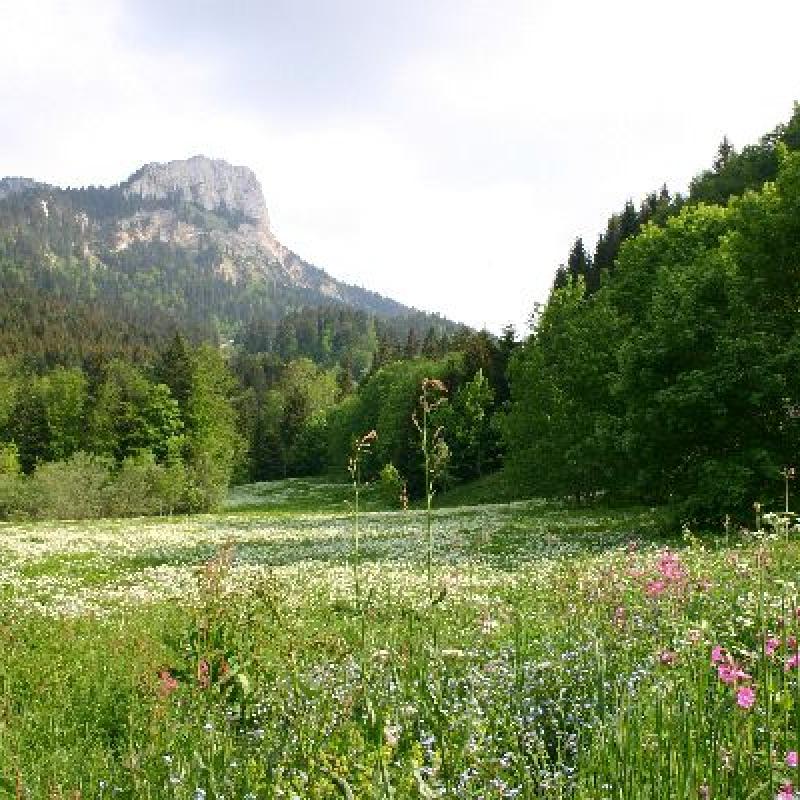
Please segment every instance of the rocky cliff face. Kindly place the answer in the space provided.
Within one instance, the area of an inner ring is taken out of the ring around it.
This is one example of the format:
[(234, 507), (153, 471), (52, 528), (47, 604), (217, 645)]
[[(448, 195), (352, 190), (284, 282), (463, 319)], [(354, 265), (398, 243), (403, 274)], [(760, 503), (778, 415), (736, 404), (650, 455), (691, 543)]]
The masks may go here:
[[(50, 236), (59, 224), (66, 227), (53, 242), (38, 242), (37, 249), (53, 249), (52, 257), (67, 255), (59, 251), (66, 246), (93, 268), (125, 269), (124, 281), (135, 280), (139, 270), (160, 269), (180, 263), (194, 267), (204, 281), (209, 270), (218, 281), (241, 288), (245, 305), (251, 302), (253, 293), (272, 296), (272, 312), (278, 313), (280, 308), (334, 302), (385, 315), (403, 314), (410, 310), (389, 299), (339, 281), (305, 261), (279, 241), (270, 229), (268, 209), (258, 180), (251, 169), (198, 155), (188, 160), (146, 164), (119, 185), (110, 188), (62, 189), (23, 178), (0, 179), (0, 200), (15, 192), (33, 192), (27, 201), (31, 209), (22, 216), (26, 225), (38, 220), (30, 232), (33, 237)], [(47, 227), (41, 224), (53, 208), (55, 213)]]
[[(141, 168), (119, 187), (126, 196), (135, 196), (156, 201), (155, 206), (117, 220), (109, 243), (115, 252), (126, 249), (136, 242), (163, 242), (194, 250), (212, 243), (219, 255), (215, 268), (219, 276), (233, 283), (266, 277), (283, 286), (314, 290), (331, 299), (346, 301), (336, 281), (304, 261), (278, 241), (270, 229), (268, 211), (260, 184), (253, 171), (246, 167), (232, 165), (224, 161), (196, 156), (187, 160), (149, 164)], [(190, 208), (208, 212), (205, 217), (191, 213)]]
[(268, 212), (260, 183), (251, 169), (241, 166), (233, 166), (222, 160), (196, 156), (186, 160), (148, 164), (136, 172), (121, 186), (126, 193), (163, 200), (167, 200), (177, 195), (184, 202), (193, 204), (207, 211), (225, 211), (243, 216), (256, 225), (269, 228)]

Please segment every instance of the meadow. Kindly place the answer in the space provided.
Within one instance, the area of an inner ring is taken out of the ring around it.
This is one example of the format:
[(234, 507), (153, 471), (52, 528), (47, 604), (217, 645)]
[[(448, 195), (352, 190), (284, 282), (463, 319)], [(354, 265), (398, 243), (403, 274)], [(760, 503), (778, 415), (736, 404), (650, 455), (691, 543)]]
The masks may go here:
[(799, 546), (793, 532), (668, 531), (658, 510), (577, 510), (531, 501), (420, 510), (379, 511), (368, 490), (354, 514), (352, 486), (295, 480), (234, 489), (225, 513), (205, 516), (50, 523), (3, 523), (0, 534), (0, 798), (299, 798), (792, 798), (800, 749)]

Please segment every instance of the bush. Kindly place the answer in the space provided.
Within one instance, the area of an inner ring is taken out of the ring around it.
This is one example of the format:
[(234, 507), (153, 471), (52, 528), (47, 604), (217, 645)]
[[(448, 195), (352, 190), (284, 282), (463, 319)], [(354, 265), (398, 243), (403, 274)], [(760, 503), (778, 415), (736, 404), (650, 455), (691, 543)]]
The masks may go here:
[(186, 471), (185, 509), (190, 512), (206, 512), (215, 510), (221, 507), (226, 495), (229, 477), (229, 473), (206, 453), (201, 453), (192, 462)]
[(8, 518), (16, 515), (23, 504), (24, 482), (19, 476), (0, 473), (0, 517), (7, 519)]
[(109, 492), (112, 479), (113, 461), (79, 451), (68, 460), (39, 464), (28, 481), (25, 502), (26, 510), (31, 516), (43, 518), (78, 519), (95, 518), (107, 515), (109, 508)]
[(113, 483), (109, 488), (109, 508), (115, 515), (126, 516), (152, 515), (163, 512), (165, 504), (162, 495), (164, 467), (156, 463), (155, 458), (150, 451), (144, 451), (135, 457), (126, 458), (120, 466)]
[(391, 462), (384, 465), (380, 472), (379, 485), (379, 494), (382, 501), (388, 506), (394, 508), (401, 508), (407, 503), (406, 494), (406, 483), (398, 469)]
[[(112, 458), (98, 456), (81, 451), (66, 460), (39, 464), (30, 477), (13, 470), (13, 446), (0, 446), (0, 518), (67, 519), (84, 519), (114, 516), (139, 516), (213, 510), (221, 505), (227, 488), (226, 477), (208, 457), (200, 456), (189, 468), (179, 459), (174, 459), (165, 464), (158, 463), (153, 453), (145, 450), (116, 464)], [(4, 471), (4, 464), (10, 465), (8, 472)]]

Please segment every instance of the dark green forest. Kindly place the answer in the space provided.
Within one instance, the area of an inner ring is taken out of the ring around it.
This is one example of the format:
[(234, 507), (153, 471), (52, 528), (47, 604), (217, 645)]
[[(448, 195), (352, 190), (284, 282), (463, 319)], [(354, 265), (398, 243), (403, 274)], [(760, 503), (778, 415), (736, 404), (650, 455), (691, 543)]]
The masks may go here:
[[(719, 521), (727, 514), (746, 519), (754, 501), (777, 504), (783, 492), (783, 476), (797, 461), (800, 427), (800, 108), (789, 121), (739, 151), (724, 137), (711, 167), (695, 177), (684, 196), (662, 188), (612, 214), (592, 250), (579, 237), (555, 274), (549, 301), (533, 310), (530, 335), (520, 343), (510, 327), (501, 338), (388, 304), (385, 311), (344, 307), (268, 281), (228, 282), (213, 269), (220, 254), (202, 244), (191, 255), (174, 243), (148, 242), (95, 256), (98, 230), (120, 213), (131, 214), (153, 202), (105, 189), (63, 190), (36, 186), (0, 198), (0, 514), (8, 517), (87, 516), (205, 511), (219, 507), (229, 484), (345, 471), (355, 439), (374, 429), (378, 436), (364, 457), (364, 476), (387, 483), (397, 503), (404, 485), (412, 498), (423, 493), (423, 459), (413, 417), (424, 378), (439, 379), (448, 389), (431, 422), (442, 429), (449, 454), (440, 484), (459, 485), (500, 470), (518, 496), (537, 496), (578, 502), (669, 504), (682, 521)], [(215, 225), (235, 225), (238, 221), (183, 205), (179, 213)]]
[(800, 109), (796, 105), (791, 120), (738, 152), (725, 137), (712, 166), (692, 181), (688, 195), (671, 197), (665, 189), (648, 197), (638, 211), (629, 202), (621, 213), (612, 215), (592, 257), (579, 239), (557, 275), (549, 301), (532, 318), (532, 335), (515, 355), (510, 369), (511, 405), (506, 419), (508, 472), (532, 493), (581, 500), (601, 497), (618, 502), (670, 503), (683, 520), (720, 521), (726, 513), (750, 519), (754, 502), (777, 503), (783, 491), (783, 474), (797, 462), (800, 400)]

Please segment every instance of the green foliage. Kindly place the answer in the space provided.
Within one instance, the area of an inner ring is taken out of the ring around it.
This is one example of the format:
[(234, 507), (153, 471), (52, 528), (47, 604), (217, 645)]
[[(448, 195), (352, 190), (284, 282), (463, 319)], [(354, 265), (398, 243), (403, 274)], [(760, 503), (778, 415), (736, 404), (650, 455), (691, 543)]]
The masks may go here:
[(449, 473), (457, 482), (473, 480), (496, 468), (499, 451), (498, 431), (493, 420), (494, 392), (480, 367), (472, 379), (456, 390), (451, 400), (436, 416), (436, 421), (445, 431), (450, 452)]
[(49, 440), (48, 457), (53, 460), (65, 460), (84, 446), (88, 404), (88, 380), (83, 370), (76, 368), (67, 369), (58, 367), (40, 379), (38, 390), (42, 396)]
[[(379, 439), (365, 467), (368, 474), (376, 476), (384, 464), (392, 464), (408, 483), (409, 494), (417, 497), (425, 495), (424, 461), (419, 452), (413, 415), (418, 405), (420, 388), (426, 379), (439, 381), (449, 388), (448, 402), (438, 405), (431, 422), (434, 428), (443, 427), (451, 456), (443, 483), (469, 480), (497, 467), (503, 449), (497, 419), (498, 405), (495, 386), (501, 394), (507, 392), (504, 366), (516, 346), (511, 335), (502, 347), (487, 334), (477, 334), (465, 342), (463, 350), (435, 360), (421, 358), (393, 362), (374, 371), (353, 396), (346, 398), (326, 415), (330, 460), (335, 464), (346, 452), (352, 439), (362, 429), (378, 430)], [(490, 382), (489, 374), (496, 375), (496, 383)]]
[(747, 146), (738, 153), (726, 136), (722, 140), (711, 169), (704, 171), (692, 180), (688, 198), (679, 194), (671, 196), (666, 186), (648, 194), (637, 209), (631, 200), (627, 201), (622, 212), (613, 213), (607, 223), (606, 231), (599, 236), (593, 257), (580, 238), (576, 239), (565, 265), (561, 265), (556, 272), (553, 288), (558, 289), (564, 288), (570, 278), (574, 281), (582, 278), (589, 294), (596, 292), (616, 271), (618, 255), (627, 242), (636, 237), (651, 223), (663, 227), (670, 218), (678, 215), (687, 203), (726, 206), (731, 199), (742, 195), (750, 190), (760, 191), (767, 182), (776, 180), (781, 164), (780, 149), (800, 150), (800, 106), (796, 102), (791, 119), (763, 136), (757, 144)]
[(602, 287), (588, 295), (580, 277), (554, 290), (528, 341), (514, 355), (510, 372), (512, 402), (505, 423), (509, 472), (532, 491), (553, 497), (602, 495), (648, 502), (670, 502), (685, 519), (713, 520), (732, 512), (744, 519), (753, 500), (778, 494), (781, 469), (794, 463), (800, 440), (795, 410), (800, 406), (800, 341), (795, 320), (800, 297), (800, 268), (796, 254), (800, 245), (800, 156), (779, 144), (773, 148), (778, 165), (774, 182), (729, 201), (728, 206), (686, 205), (659, 227), (651, 223), (621, 242), (613, 273)]
[[(135, 456), (124, 459), (117, 469), (109, 495), (109, 506), (117, 516), (143, 516), (167, 513), (180, 505), (180, 499), (186, 490), (181, 480), (182, 476), (168, 471), (167, 467), (158, 463), (153, 453), (144, 450)], [(173, 485), (174, 480), (178, 485)]]
[(748, 145), (738, 153), (725, 136), (722, 141), (712, 169), (705, 171), (691, 182), (690, 201), (725, 205), (731, 197), (739, 196), (750, 190), (761, 190), (766, 182), (775, 180), (780, 169), (780, 147), (800, 150), (800, 105), (795, 103), (793, 114), (787, 124), (778, 126), (771, 132), (763, 136), (757, 144)]
[(183, 434), (184, 424), (178, 403), (172, 396), (167, 385), (151, 383), (139, 369), (125, 362), (115, 359), (107, 368), (105, 379), (98, 390), (90, 421), (89, 443), (92, 451), (121, 461), (146, 450), (153, 452), (160, 461), (164, 461), (170, 451), (179, 446)]
[(349, 452), (349, 443), (361, 430), (378, 430), (378, 441), (365, 459), (365, 474), (376, 476), (383, 464), (391, 463), (408, 481), (410, 492), (418, 494), (424, 490), (424, 462), (417, 446), (417, 436), (412, 417), (418, 402), (420, 387), (427, 376), (444, 380), (461, 368), (462, 361), (454, 356), (435, 362), (419, 360), (392, 363), (378, 370), (361, 386), (357, 396), (343, 404), (331, 414), (329, 426), (333, 454), (344, 445), (348, 449), (339, 455)]
[(13, 443), (0, 443), (0, 518), (6, 518), (16, 509), (21, 506), (21, 494), (22, 490), (21, 469), (18, 447)]
[(18, 477), (21, 471), (18, 447), (13, 443), (0, 443), (0, 475), (12, 477)]
[(0, 359), (0, 430), (7, 430), (9, 422), (12, 416), (17, 399), (17, 395), (19, 380), (15, 366), (10, 360), (4, 359)]
[[(236, 465), (243, 461), (243, 440), (237, 429), (233, 397), (236, 387), (227, 364), (213, 347), (192, 348), (183, 338), (175, 336), (151, 371), (118, 358), (103, 365), (92, 380), (81, 368), (56, 367), (39, 375), (3, 362), (0, 366), (7, 374), (9, 391), (0, 400), (0, 433), (9, 444), (7, 451), (30, 478), (22, 480), (11, 471), (3, 480), (0, 514), (7, 516), (93, 517), (103, 514), (123, 516), (168, 513), (181, 510), (206, 511), (222, 503)], [(79, 490), (83, 480), (87, 482), (86, 493)], [(158, 382), (161, 376), (171, 383)]]
[(391, 463), (387, 463), (381, 468), (379, 476), (379, 485), (381, 498), (388, 508), (401, 508), (407, 503), (406, 488), (406, 482), (396, 467)]
[(33, 377), (29, 377), (21, 384), (7, 429), (9, 438), (13, 440), (18, 449), (21, 467), (26, 473), (30, 473), (38, 463), (46, 461), (50, 456), (49, 435), (44, 400)]
[(583, 281), (579, 279), (552, 293), (550, 302), (539, 318), (532, 336), (514, 355), (510, 369), (511, 402), (504, 426), (508, 455), (506, 464), (511, 475), (531, 492), (548, 497), (572, 496), (578, 499), (589, 497), (616, 487), (619, 477), (616, 472), (621, 460), (617, 435), (617, 410), (608, 376), (614, 373), (619, 321), (605, 294), (601, 292), (586, 298)]
[(194, 351), (192, 358), (190, 387), (186, 403), (185, 425), (190, 507), (194, 510), (207, 510), (219, 507), (237, 463), (244, 458), (244, 443), (237, 431), (235, 411), (232, 401), (234, 386), (231, 377), (219, 352), (207, 346), (201, 346)]
[(2, 448), (1, 453), (11, 465), (11, 472), (0, 472), (0, 517), (7, 519), (29, 518), (38, 519), (91, 519), (110, 516), (121, 517), (171, 514), (176, 511), (202, 510), (209, 506), (205, 493), (213, 490), (190, 482), (190, 478), (197, 480), (194, 472), (189, 473), (180, 460), (164, 464), (158, 463), (152, 453), (144, 451), (117, 464), (112, 459), (80, 451), (61, 461), (44, 462), (38, 465), (29, 477), (13, 471), (15, 452), (12, 445)]
[(283, 365), (273, 387), (263, 393), (259, 409), (258, 396), (254, 394), (252, 410), (256, 416), (252, 432), (250, 451), (254, 475), (262, 479), (274, 479), (298, 475), (319, 474), (327, 465), (326, 412), (333, 407), (338, 395), (338, 389), (335, 371), (317, 366), (309, 358), (300, 358)]
[(67, 461), (43, 463), (37, 466), (26, 487), (25, 494), (26, 506), (25, 510), (29, 516), (43, 518), (78, 519), (98, 518), (105, 515), (110, 507), (109, 498), (112, 479), (113, 461), (78, 451)]

